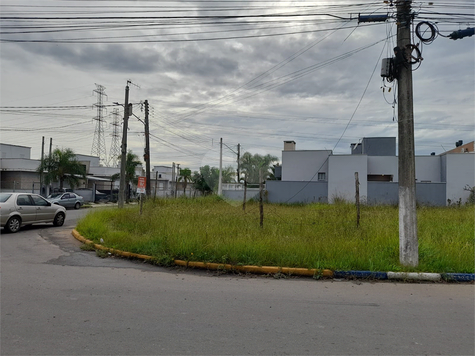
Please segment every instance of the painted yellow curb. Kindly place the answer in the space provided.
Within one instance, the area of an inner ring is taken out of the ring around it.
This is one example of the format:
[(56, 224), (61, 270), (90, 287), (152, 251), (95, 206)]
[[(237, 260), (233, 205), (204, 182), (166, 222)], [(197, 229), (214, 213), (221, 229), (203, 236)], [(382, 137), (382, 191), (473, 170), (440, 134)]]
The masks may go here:
[(85, 238), (76, 231), (78, 230), (73, 229), (72, 234), (77, 240), (86, 244), (90, 244), (96, 249), (111, 252), (111, 253), (125, 257), (142, 259), (147, 260), (151, 260), (152, 256), (145, 255), (128, 252), (110, 248), (105, 247), (99, 244), (96, 244), (89, 240)]
[[(295, 268), (286, 267), (264, 266), (252, 266), (248, 265), (242, 266), (237, 265), (213, 263), (189, 261), (178, 260), (174, 260), (174, 263), (179, 266), (217, 270), (225, 270), (264, 274), (274, 274), (279, 273), (292, 275), (307, 276), (313, 277), (316, 276), (331, 278), (333, 277), (333, 271), (326, 269), (317, 269)], [(94, 246), (94, 248), (111, 252), (111, 253), (125, 257), (135, 258), (149, 260), (154, 258), (151, 256), (138, 254), (105, 247), (99, 244), (96, 244), (80, 235), (74, 228), (71, 234), (78, 240), (86, 244), (90, 244)]]

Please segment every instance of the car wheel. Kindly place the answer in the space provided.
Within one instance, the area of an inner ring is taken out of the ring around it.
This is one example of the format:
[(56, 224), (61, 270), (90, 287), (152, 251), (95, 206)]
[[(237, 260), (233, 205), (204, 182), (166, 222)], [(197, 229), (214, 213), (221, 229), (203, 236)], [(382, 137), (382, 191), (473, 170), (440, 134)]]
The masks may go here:
[(14, 216), (10, 218), (5, 226), (5, 228), (8, 232), (15, 233), (19, 231), (21, 226), (21, 218), (17, 216)]
[(65, 214), (61, 212), (60, 211), (55, 217), (53, 221), (54, 226), (62, 226), (64, 224), (65, 218)]
[(75, 209), (79, 209), (81, 205), (79, 202), (76, 202), (75, 206), (74, 207)]

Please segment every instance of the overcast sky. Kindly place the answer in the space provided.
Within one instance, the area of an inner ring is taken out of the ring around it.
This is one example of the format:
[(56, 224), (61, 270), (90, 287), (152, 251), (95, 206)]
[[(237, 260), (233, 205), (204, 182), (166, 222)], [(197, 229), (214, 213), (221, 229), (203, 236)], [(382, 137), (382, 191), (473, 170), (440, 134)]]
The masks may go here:
[[(235, 165), (238, 142), (244, 152), (276, 155), (280, 160), (284, 141), (293, 139), (301, 150), (331, 149), (337, 154), (350, 154), (350, 144), (366, 137), (397, 136), (397, 107), (394, 103), (397, 81), (384, 83), (380, 75), (382, 58), (391, 57), (396, 43), (396, 25), (393, 18), (384, 23), (358, 24), (358, 14), (394, 14), (396, 7), (389, 7), (381, 1), (118, 1), (49, 1), (1, 0), (1, 143), (32, 147), (32, 159), (40, 159), (42, 135), (48, 149), (50, 137), (54, 148), (72, 148), (75, 153), (90, 155), (93, 151), (98, 111), (94, 105), (97, 101), (96, 84), (105, 87), (103, 125), (106, 159), (110, 156), (113, 139), (113, 109), (120, 108), (120, 121), (124, 111), (115, 102), (123, 104), (126, 83), (130, 80), (130, 102), (134, 103), (134, 114), (143, 119), (140, 102), (148, 100), (151, 106), (151, 164), (172, 166), (172, 161), (195, 170), (204, 165), (219, 166), (219, 139), (224, 141), (224, 165)], [(454, 31), (475, 26), (473, 0), (436, 1), (414, 2), (414, 26), (423, 21), (437, 22), (439, 36), (429, 44), (421, 44), (423, 61), (413, 66), (416, 155), (439, 154), (454, 147), (457, 140), (474, 141), (475, 36), (454, 41), (445, 37)], [(128, 148), (142, 158), (144, 143), (144, 125), (132, 115), (128, 133)], [(427, 26), (420, 26), (424, 36), (430, 36)], [(414, 43), (422, 42), (414, 35)]]

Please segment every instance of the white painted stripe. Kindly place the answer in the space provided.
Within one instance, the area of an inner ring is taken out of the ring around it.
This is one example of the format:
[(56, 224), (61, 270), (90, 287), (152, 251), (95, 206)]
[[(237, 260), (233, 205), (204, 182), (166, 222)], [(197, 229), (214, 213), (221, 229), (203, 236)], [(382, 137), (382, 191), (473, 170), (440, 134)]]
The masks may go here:
[(388, 278), (389, 279), (415, 280), (433, 281), (437, 281), (441, 280), (441, 275), (438, 273), (422, 273), (408, 272), (410, 273), (404, 272), (387, 272)]

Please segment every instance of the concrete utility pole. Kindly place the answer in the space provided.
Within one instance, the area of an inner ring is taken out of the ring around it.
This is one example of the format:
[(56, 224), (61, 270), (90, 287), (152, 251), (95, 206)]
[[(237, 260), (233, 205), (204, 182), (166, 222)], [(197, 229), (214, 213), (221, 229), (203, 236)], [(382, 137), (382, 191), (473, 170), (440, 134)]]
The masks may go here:
[(178, 181), (179, 180), (180, 170), (180, 164), (177, 164), (177, 170), (175, 182), (175, 198), (177, 198)]
[(223, 146), (223, 142), (221, 137), (220, 142), (220, 154), (219, 169), (218, 188), (218, 196), (221, 196), (222, 194), (222, 160)]
[(144, 104), (145, 108), (145, 123), (144, 121), (145, 129), (145, 147), (144, 158), (146, 166), (146, 196), (149, 197), (151, 196), (151, 192), (150, 171), (150, 153), (149, 130), (149, 105), (148, 100), (145, 100)]
[[(52, 150), (52, 138), (50, 138), (49, 151), (49, 156), (48, 163), (49, 161), (48, 170), (48, 174), (50, 173), (51, 169)], [(51, 193), (52, 195), (52, 186), (51, 181), (47, 188), (46, 196), (49, 196)]]
[(171, 194), (173, 198), (175, 195), (176, 186), (175, 185), (175, 162), (172, 162), (172, 180), (171, 189), (172, 187)]
[(396, 59), (398, 87), (398, 158), (399, 170), (398, 174), (399, 180), (399, 244), (400, 264), (410, 266), (418, 266), (418, 247), (416, 201), (415, 162), (414, 127), (413, 99), (412, 68), (410, 61), (411, 49), (411, 32), (410, 28), (412, 21), (411, 0), (398, 0), (397, 5), (397, 50), (401, 55), (396, 54)]
[(120, 184), (119, 188), (118, 201), (118, 208), (123, 208), (124, 206), (126, 185), (125, 177), (126, 173), (127, 144), (128, 116), (129, 118), (129, 85), (130, 81), (127, 81), (127, 84), (125, 90), (124, 116), (123, 123), (123, 130), (121, 151)]
[(44, 161), (44, 148), (45, 138), (43, 135), (42, 140), (41, 158), (41, 166), (42, 168), (40, 172), (40, 191), (39, 193), (42, 197), (43, 195), (43, 190), (42, 192), (43, 184), (43, 173), (44, 169), (43, 165)]

